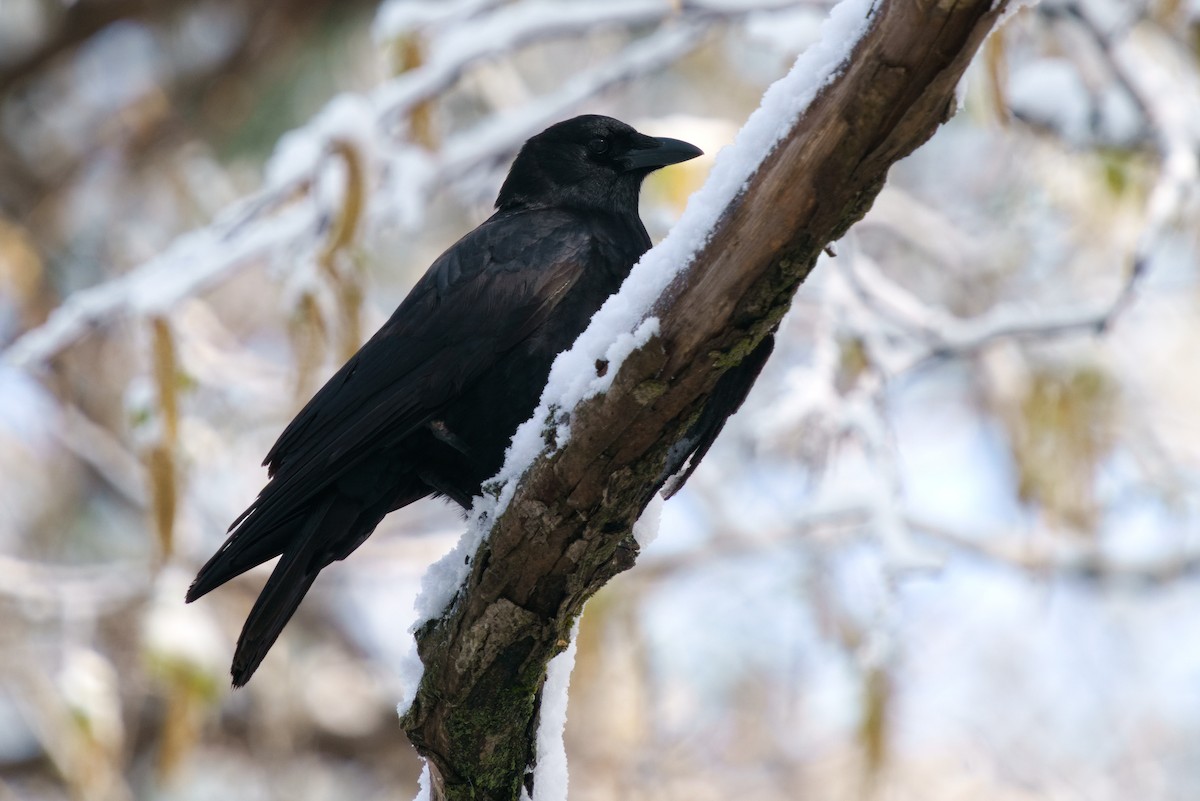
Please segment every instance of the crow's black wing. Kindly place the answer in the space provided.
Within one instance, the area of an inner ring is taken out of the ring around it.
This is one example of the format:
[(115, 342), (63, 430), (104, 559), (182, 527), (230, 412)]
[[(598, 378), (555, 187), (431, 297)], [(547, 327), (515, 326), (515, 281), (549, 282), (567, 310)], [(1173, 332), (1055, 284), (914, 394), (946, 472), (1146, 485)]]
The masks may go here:
[(281, 435), (265, 459), (272, 480), (231, 528), (236, 529), (224, 549), (254, 547), (250, 541), (235, 543), (238, 538), (260, 539), (303, 512), (319, 493), (365, 458), (399, 441), (435, 417), (440, 409), (507, 351), (538, 330), (594, 258), (595, 248), (590, 228), (575, 215), (553, 209), (496, 214), (438, 258), (382, 328), (317, 392)]
[(592, 255), (593, 241), (589, 228), (573, 215), (551, 209), (494, 216), (455, 244), (432, 265), (385, 325), (324, 385), (284, 431), (264, 460), (272, 475), (287, 478), (316, 470), (326, 472), (347, 460), (364, 445), (403, 436), (425, 422), (500, 355), (535, 332), (578, 279)]

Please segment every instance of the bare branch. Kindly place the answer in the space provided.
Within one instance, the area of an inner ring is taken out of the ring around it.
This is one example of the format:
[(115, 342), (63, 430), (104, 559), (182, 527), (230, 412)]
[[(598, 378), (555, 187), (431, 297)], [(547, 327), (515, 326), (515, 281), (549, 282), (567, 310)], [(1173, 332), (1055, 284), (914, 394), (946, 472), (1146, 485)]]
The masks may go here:
[(52, 606), (58, 614), (71, 618), (92, 619), (106, 612), (119, 608), (145, 596), (150, 590), (151, 565), (121, 563), (102, 566), (74, 567), (45, 565), (0, 555), (0, 597), (28, 604)]
[(1200, 573), (1200, 554), (1190, 549), (1166, 558), (1139, 563), (1116, 560), (1107, 555), (1091, 541), (1082, 541), (1077, 537), (1053, 536), (1039, 537), (1040, 543), (1017, 541), (1014, 537), (994, 534), (966, 535), (930, 521), (908, 517), (905, 522), (911, 529), (963, 553), (1025, 572), (1040, 573), (1092, 582), (1116, 582), (1142, 588), (1158, 587)]

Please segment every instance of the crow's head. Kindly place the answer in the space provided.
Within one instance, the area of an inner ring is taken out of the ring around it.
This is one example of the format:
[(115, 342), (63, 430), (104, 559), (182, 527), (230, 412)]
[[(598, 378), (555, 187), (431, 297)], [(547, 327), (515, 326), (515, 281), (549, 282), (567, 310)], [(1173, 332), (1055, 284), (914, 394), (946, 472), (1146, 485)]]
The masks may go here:
[(680, 140), (647, 136), (613, 118), (596, 115), (584, 115), (555, 124), (527, 141), (517, 156), (497, 198), (496, 207), (502, 209), (528, 207), (564, 207), (600, 208), (636, 214), (638, 192), (645, 176), (659, 168), (694, 158), (702, 154), (701, 149)]

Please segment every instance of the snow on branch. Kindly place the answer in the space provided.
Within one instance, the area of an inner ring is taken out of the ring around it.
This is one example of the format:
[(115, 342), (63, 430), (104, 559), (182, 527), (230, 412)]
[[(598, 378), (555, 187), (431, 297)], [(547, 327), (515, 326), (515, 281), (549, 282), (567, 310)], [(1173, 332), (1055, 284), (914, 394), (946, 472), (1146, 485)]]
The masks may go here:
[(1108, 582), (1135, 588), (1151, 588), (1200, 574), (1200, 554), (1194, 546), (1168, 556), (1136, 561), (1116, 558), (1092, 541), (1049, 531), (1042, 531), (1031, 537), (1027, 531), (1019, 534), (961, 532), (926, 519), (906, 516), (905, 523), (914, 532), (966, 555), (1019, 570), (1024, 573), (1052, 574), (1087, 582)]
[(668, 66), (698, 45), (705, 30), (704, 25), (688, 23), (680, 26), (665, 28), (627, 47), (617, 58), (574, 76), (557, 90), (534, 100), (522, 108), (494, 115), (471, 131), (458, 136), (449, 141), (438, 159), (439, 178), (452, 181), (459, 179), (501, 154), (515, 151), (527, 139), (559, 119), (588, 98), (637, 76), (647, 74)]
[[(455, 550), (426, 577), (418, 613), (432, 617), (415, 632), (424, 671), (402, 722), (414, 745), (428, 760), (431, 798), (511, 798), (544, 782), (557, 790), (557, 780), (527, 770), (536, 757), (530, 736), (541, 703), (547, 661), (565, 648), (582, 605), (604, 582), (632, 565), (639, 549), (631, 531), (663, 480), (670, 449), (688, 436), (721, 378), (750, 363), (772, 333), (825, 245), (837, 239), (867, 210), (892, 164), (922, 144), (955, 106), (955, 88), (971, 58), (1006, 4), (984, 0), (937, 4), (845, 0), (835, 8), (818, 44), (803, 55), (790, 75), (772, 88), (733, 146), (719, 154), (713, 171), (667, 239), (642, 259), (618, 294), (610, 298), (572, 349), (557, 359), (538, 411), (517, 433), (501, 474), (478, 504), (468, 532)], [(899, 522), (901, 510), (893, 505), (890, 517)]]
[(878, 356), (885, 357), (885, 365), (893, 375), (908, 371), (930, 360), (966, 355), (1001, 340), (1022, 339), (1040, 339), (1079, 334), (1102, 333), (1121, 310), (1127, 297), (1129, 282), (1125, 283), (1112, 301), (1098, 304), (1077, 304), (1049, 310), (1033, 309), (1029, 303), (1000, 305), (975, 318), (964, 319), (928, 304), (886, 277), (874, 262), (860, 253), (836, 261), (841, 273), (860, 302), (878, 318), (863, 326), (863, 330), (873, 328), (876, 322), (882, 321), (904, 337), (882, 343)]
[(0, 554), (0, 597), (19, 601), (24, 604), (53, 608), (55, 613), (73, 619), (93, 619), (107, 611), (118, 609), (145, 595), (150, 587), (150, 567), (144, 564), (114, 563), (102, 566), (75, 567), (41, 564)]
[(230, 272), (299, 238), (312, 228), (312, 215), (299, 207), (272, 219), (271, 225), (250, 225), (242, 222), (249, 208), (261, 205), (266, 198), (261, 193), (238, 204), (213, 225), (181, 236), (165, 251), (124, 276), (74, 294), (52, 313), (45, 323), (23, 335), (5, 351), (4, 359), (18, 366), (32, 366), (45, 361), (88, 334), (95, 327), (122, 315), (141, 315), (168, 308), (184, 298), (198, 293), (225, 278)]
[[(631, 26), (660, 23), (670, 18), (688, 22), (707, 23), (756, 11), (783, 9), (791, 4), (775, 0), (742, 3), (694, 2), (675, 4), (658, 0), (619, 0), (603, 3), (566, 3), (541, 1), (515, 4), (486, 15), (467, 19), (461, 24), (449, 28), (430, 44), (428, 60), (425, 66), (379, 88), (373, 94), (374, 103), (386, 110), (381, 119), (385, 122), (395, 122), (420, 102), (430, 99), (454, 84), (468, 66), (538, 41), (559, 36), (588, 34), (599, 26)], [(395, 27), (387, 20), (391, 3), (381, 11), (377, 35), (386, 38), (404, 32), (405, 26)]]

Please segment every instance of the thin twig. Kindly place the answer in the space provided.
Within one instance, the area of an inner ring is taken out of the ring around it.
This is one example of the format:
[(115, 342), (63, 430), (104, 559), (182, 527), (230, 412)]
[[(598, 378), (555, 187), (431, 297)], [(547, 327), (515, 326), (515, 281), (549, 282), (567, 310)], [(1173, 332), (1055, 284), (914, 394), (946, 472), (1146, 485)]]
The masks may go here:
[(1200, 574), (1200, 553), (1185, 550), (1173, 556), (1140, 563), (1116, 561), (1092, 543), (1075, 545), (1065, 544), (1080, 538), (1054, 535), (1038, 538), (1039, 545), (1026, 538), (1019, 542), (1015, 536), (992, 533), (970, 536), (927, 520), (906, 516), (905, 523), (912, 530), (967, 554), (1028, 573), (1041, 573), (1095, 583), (1112, 581), (1144, 587), (1156, 587)]

